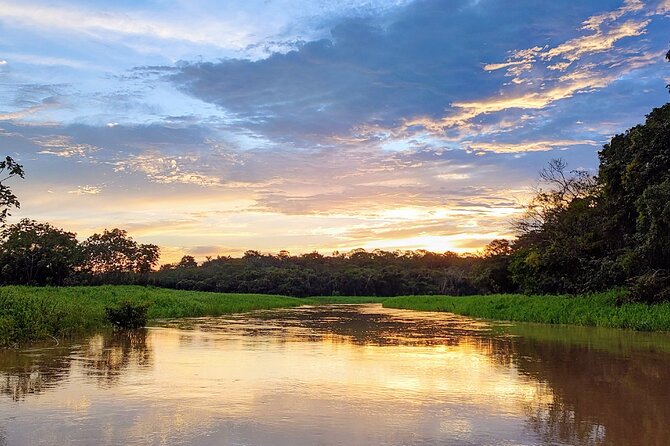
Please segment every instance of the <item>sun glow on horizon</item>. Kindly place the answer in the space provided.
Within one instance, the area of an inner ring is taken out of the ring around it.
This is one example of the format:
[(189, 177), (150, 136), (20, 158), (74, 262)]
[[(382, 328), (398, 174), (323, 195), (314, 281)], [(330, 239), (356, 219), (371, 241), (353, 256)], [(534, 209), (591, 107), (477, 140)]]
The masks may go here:
[[(294, 254), (365, 249), (477, 252), (493, 239), (513, 237), (510, 222), (520, 214), (542, 167), (555, 157), (595, 174), (599, 147), (618, 131), (639, 123), (650, 108), (666, 103), (668, 6), (666, 0), (564, 2), (570, 8), (556, 8), (552, 1), (511, 8), (503, 1), (431, 0), (319, 2), (300, 0), (276, 2), (126, 2), (116, 5), (75, 0), (5, 0), (0, 11), (3, 40), (12, 46), (0, 55), (0, 146), (25, 167), (26, 179), (10, 185), (21, 203), (9, 223), (24, 218), (46, 221), (85, 238), (104, 229), (123, 228), (138, 241), (162, 246), (162, 263), (172, 263), (189, 254), (199, 260), (218, 255), (241, 256), (247, 249), (273, 254), (285, 249)], [(445, 43), (469, 42), (444, 52)]]

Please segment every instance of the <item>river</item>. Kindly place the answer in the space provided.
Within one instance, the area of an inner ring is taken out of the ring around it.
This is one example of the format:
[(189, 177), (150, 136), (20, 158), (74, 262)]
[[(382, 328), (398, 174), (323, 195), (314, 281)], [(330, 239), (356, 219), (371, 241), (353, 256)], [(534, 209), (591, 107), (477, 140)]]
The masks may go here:
[(323, 445), (664, 445), (670, 443), (670, 335), (577, 327), (494, 323), (448, 314), (384, 309), (379, 304), (304, 307), (221, 317), (164, 321), (147, 329), (128, 333), (105, 332), (55, 345), (55, 341), (20, 350), (0, 351), (0, 445)]

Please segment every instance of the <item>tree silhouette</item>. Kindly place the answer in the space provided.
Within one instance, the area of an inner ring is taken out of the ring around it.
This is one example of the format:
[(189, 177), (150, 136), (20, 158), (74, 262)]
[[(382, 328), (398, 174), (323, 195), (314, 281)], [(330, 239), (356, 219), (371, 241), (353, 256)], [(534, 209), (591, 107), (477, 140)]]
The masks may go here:
[(9, 212), (12, 207), (19, 208), (20, 204), (10, 187), (3, 183), (9, 179), (17, 176), (21, 178), (24, 178), (23, 166), (14, 161), (11, 157), (7, 156), (3, 161), (0, 161), (0, 225), (4, 226), (6, 219), (10, 214)]

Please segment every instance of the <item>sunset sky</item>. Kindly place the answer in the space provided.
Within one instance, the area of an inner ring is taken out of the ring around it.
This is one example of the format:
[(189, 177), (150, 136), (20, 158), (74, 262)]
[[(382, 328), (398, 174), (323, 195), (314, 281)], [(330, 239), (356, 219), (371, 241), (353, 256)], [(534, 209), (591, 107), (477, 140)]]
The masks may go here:
[(425, 0), (236, 0), (0, 1), (0, 148), (25, 166), (26, 178), (9, 182), (22, 204), (11, 219), (34, 218), (76, 232), (81, 240), (105, 228), (124, 227), (137, 241), (161, 245), (164, 263), (190, 253), (200, 260), (207, 255), (239, 255), (246, 250), (332, 253), (357, 248), (475, 251), (494, 238), (512, 237), (509, 225), (536, 183), (537, 173), (551, 158), (564, 158), (571, 168), (597, 169), (597, 151), (611, 136), (643, 121), (646, 113), (669, 100), (670, 65), (663, 58), (670, 45), (670, 0), (583, 1)]

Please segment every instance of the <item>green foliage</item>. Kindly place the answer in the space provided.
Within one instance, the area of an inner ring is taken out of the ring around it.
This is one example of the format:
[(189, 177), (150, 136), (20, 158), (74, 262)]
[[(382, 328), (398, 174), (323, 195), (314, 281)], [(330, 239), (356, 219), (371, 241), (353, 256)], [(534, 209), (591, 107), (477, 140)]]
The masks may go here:
[(207, 316), (215, 316), (224, 314), (282, 307), (292, 307), (317, 301), (279, 296), (208, 293), (189, 291), (180, 291), (147, 287), (133, 286), (61, 287), (60, 288), (45, 287), (5, 286), (0, 288), (0, 347), (52, 337), (61, 338), (108, 326), (105, 308), (118, 308), (128, 301), (133, 307), (151, 302), (147, 312), (148, 319)]
[(105, 274), (110, 275), (128, 273), (147, 273), (157, 264), (159, 257), (159, 249), (156, 245), (144, 244), (139, 244), (127, 235), (127, 231), (116, 228), (109, 231), (105, 229), (102, 234), (94, 234), (85, 240), (81, 245), (84, 258), (84, 267), (95, 274)]
[(105, 319), (109, 322), (116, 328), (123, 329), (136, 329), (144, 327), (147, 322), (147, 312), (149, 307), (149, 303), (142, 303), (136, 304), (129, 301), (124, 301), (117, 307), (105, 307)]
[(159, 271), (149, 275), (148, 282), (153, 285), (169, 288), (204, 291), (258, 293), (276, 293), (300, 297), (316, 295), (325, 296), (390, 296), (406, 294), (452, 294), (456, 295), (508, 291), (514, 290), (506, 272), (510, 249), (508, 241), (496, 241), (499, 245), (483, 258), (474, 256), (460, 256), (450, 252), (439, 254), (421, 250), (404, 252), (375, 250), (371, 252), (357, 249), (345, 254), (336, 253), (331, 256), (312, 253), (295, 256), (285, 251), (275, 255), (265, 254), (255, 251), (247, 251), (242, 258), (219, 257), (205, 261), (199, 267), (186, 256), (176, 265), (163, 265)]
[(57, 286), (82, 284), (123, 283), (129, 284), (146, 283), (148, 274), (157, 263), (159, 258), (159, 249), (156, 245), (146, 244), (139, 244), (127, 235), (126, 231), (116, 229), (99, 234), (94, 234), (81, 244), (76, 240), (76, 234), (57, 228), (49, 224), (23, 218), (20, 222), (5, 227), (0, 234), (0, 283), (5, 284), (40, 285), (53, 285)]
[(667, 300), (670, 290), (664, 290), (660, 280), (651, 280), (649, 275), (657, 271), (667, 271), (670, 267), (670, 103), (649, 113), (646, 122), (614, 137), (600, 152), (600, 166), (598, 176), (590, 178), (583, 172), (565, 173), (565, 163), (555, 161), (540, 175), (550, 189), (540, 190), (529, 206), (525, 217), (517, 225), (519, 235), (509, 268), (513, 281), (525, 293), (581, 293), (602, 290), (632, 282), (636, 291), (630, 293), (629, 298), (652, 302)]
[(509, 270), (515, 247), (513, 243), (504, 239), (496, 239), (491, 242), (485, 247), (484, 254), (480, 260), (474, 264), (474, 272), (473, 283), (478, 290), (485, 290), (490, 293), (515, 292), (518, 288), (512, 280)]
[[(612, 257), (625, 268), (625, 276), (633, 278), (640, 277), (634, 286), (641, 293), (630, 296), (647, 296), (648, 291), (657, 286), (650, 286), (650, 274), (670, 267), (670, 168), (670, 103), (653, 110), (647, 117), (645, 124), (634, 127), (624, 134), (615, 136), (599, 155), (601, 160), (599, 176), (605, 192), (603, 206), (610, 222), (606, 228), (609, 243), (614, 247)], [(670, 293), (660, 291), (656, 298), (644, 297), (644, 301), (657, 301), (665, 299)]]
[(633, 279), (627, 294), (621, 297), (620, 302), (634, 302), (636, 301), (648, 303), (654, 303), (666, 301), (670, 301), (670, 276), (666, 270), (656, 270), (647, 272)]
[(76, 234), (59, 229), (47, 223), (39, 223), (33, 220), (24, 219), (19, 222), (5, 228), (1, 234), (2, 242), (0, 246), (0, 276), (5, 284), (61, 285), (72, 275), (79, 264), (80, 259)]
[(7, 156), (4, 160), (0, 161), (0, 224), (4, 224), (7, 218), (10, 214), (9, 212), (12, 207), (19, 208), (20, 204), (16, 195), (12, 192), (11, 188), (3, 183), (7, 180), (14, 177), (24, 178), (23, 166), (17, 163), (11, 157)]
[(611, 290), (613, 291), (573, 296), (504, 295), (470, 296), (461, 297), (445, 296), (411, 296), (391, 298), (383, 302), (383, 307), (429, 311), (446, 311), (467, 316), (490, 319), (555, 324), (567, 324), (631, 329), (645, 331), (670, 331), (670, 302), (652, 306), (641, 303), (627, 303), (619, 306), (616, 301), (626, 293), (624, 289)]

